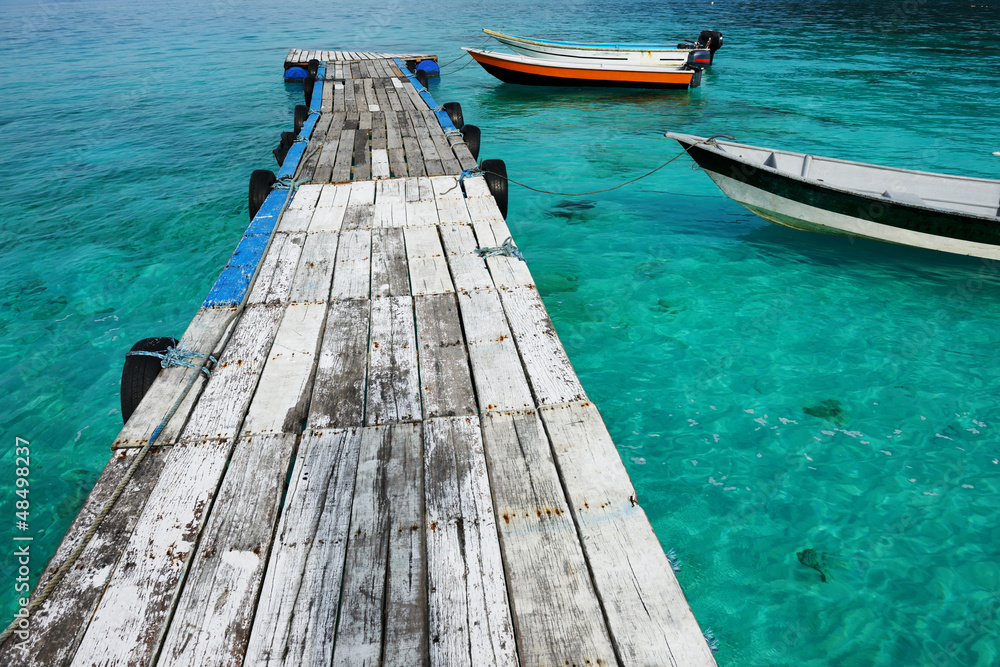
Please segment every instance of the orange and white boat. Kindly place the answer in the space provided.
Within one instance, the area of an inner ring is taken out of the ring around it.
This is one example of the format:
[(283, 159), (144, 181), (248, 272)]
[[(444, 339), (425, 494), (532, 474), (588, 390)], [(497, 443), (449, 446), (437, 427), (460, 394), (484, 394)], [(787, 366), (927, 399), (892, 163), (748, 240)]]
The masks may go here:
[(507, 83), (548, 86), (587, 86), (666, 89), (686, 89), (700, 86), (701, 71), (711, 63), (711, 53), (707, 50), (692, 50), (683, 66), (647, 65), (623, 63), (617, 60), (591, 59), (584, 62), (539, 58), (495, 52), (463, 47), (488, 73)]

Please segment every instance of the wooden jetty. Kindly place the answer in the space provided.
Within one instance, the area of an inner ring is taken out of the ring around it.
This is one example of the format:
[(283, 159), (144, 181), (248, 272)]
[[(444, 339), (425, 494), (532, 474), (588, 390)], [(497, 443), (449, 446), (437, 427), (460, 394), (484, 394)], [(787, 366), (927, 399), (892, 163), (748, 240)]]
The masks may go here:
[(483, 258), (475, 250), (500, 246), (511, 235), (482, 176), (464, 172), (476, 165), (460, 134), (396, 57), (367, 53), (292, 51), (287, 63), (321, 59), (308, 118), (278, 175), (309, 182), (270, 194), (181, 340), (181, 347), (217, 358), (209, 374), (183, 366), (164, 368), (114, 443), (114, 454), (41, 579), (39, 591), (78, 545), (136, 457), (144, 457), (77, 560), (32, 615), (28, 637), (11, 637), (0, 648), (0, 665), (313, 665), (694, 666), (716, 664), (595, 406), (589, 401), (567, 358), (523, 260), (502, 254)]

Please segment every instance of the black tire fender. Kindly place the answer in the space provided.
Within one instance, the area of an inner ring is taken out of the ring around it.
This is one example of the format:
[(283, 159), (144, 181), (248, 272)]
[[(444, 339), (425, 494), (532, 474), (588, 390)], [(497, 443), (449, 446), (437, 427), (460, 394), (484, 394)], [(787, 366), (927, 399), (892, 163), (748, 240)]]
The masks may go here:
[[(126, 356), (123, 366), (120, 393), (123, 422), (127, 422), (150, 388), (162, 367), (160, 358), (140, 355), (138, 356)], [(168, 347), (177, 347), (178, 341), (171, 337), (155, 337), (143, 339), (134, 344), (129, 351), (161, 352), (165, 353)]]
[(479, 127), (471, 124), (464, 124), (460, 131), (467, 146), (474, 160), (478, 160), (481, 141), (481, 132)]
[(260, 208), (270, 193), (273, 185), (277, 180), (276, 175), (272, 172), (268, 170), (256, 170), (252, 172), (249, 182), (249, 213), (251, 221), (255, 217)]
[(308, 108), (311, 104), (316, 77), (311, 73), (304, 81), (304, 90), (305, 104)]
[(307, 120), (309, 115), (309, 108), (305, 105), (296, 105), (294, 109), (294, 130), (295, 134), (299, 134), (304, 124)]
[(416, 70), (415, 77), (422, 87), (426, 89), (429, 81), (428, 76), (424, 70)]
[(508, 208), (508, 180), (506, 167), (504, 161), (499, 159), (484, 160), (480, 165), (480, 169), (484, 174), (484, 178), (502, 216), (506, 219)]
[(442, 105), (442, 110), (446, 112), (455, 128), (461, 130), (464, 124), (464, 117), (460, 103), (456, 102), (447, 102)]

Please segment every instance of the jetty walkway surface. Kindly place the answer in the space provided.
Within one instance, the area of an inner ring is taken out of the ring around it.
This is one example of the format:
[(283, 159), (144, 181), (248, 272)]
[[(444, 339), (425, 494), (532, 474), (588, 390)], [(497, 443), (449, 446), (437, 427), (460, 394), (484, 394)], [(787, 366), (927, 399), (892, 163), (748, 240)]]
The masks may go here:
[[(602, 420), (572, 369), (523, 260), (503, 254), (481, 258), (476, 249), (500, 247), (511, 234), (482, 175), (462, 173), (476, 163), (458, 131), (396, 56), (366, 53), (293, 51), (288, 61), (322, 60), (312, 96), (312, 111), (277, 175), (311, 182), (271, 192), (181, 341), (181, 348), (216, 357), (209, 374), (184, 366), (165, 367), (114, 443), (115, 452), (35, 590), (41, 590), (84, 537), (116, 488), (125, 487), (86, 547), (31, 618), (27, 635), (10, 637), (0, 649), (3, 665), (364, 665), (679, 666), (716, 664)], [(122, 475), (142, 455), (133, 477)]]

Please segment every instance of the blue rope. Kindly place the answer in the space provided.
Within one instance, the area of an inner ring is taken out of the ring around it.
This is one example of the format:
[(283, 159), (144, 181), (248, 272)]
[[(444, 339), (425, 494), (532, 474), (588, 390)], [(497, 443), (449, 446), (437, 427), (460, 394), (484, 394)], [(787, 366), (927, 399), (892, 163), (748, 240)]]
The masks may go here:
[(464, 169), (459, 177), (459, 183), (462, 183), (466, 177), (470, 177), (481, 173), (480, 168), (479, 170), (478, 166), (470, 169)]
[(526, 260), (522, 253), (514, 245), (512, 237), (508, 237), (501, 246), (483, 248), (479, 248), (475, 251), (478, 256), (484, 258), (496, 256), (500, 256), (513, 257), (525, 262)]
[(293, 181), (291, 176), (286, 176), (276, 180), (274, 184), (271, 185), (272, 190), (296, 190), (301, 185), (305, 183), (311, 182), (312, 178), (305, 178), (297, 181)]
[[(175, 366), (191, 368), (199, 368), (209, 377), (211, 377), (211, 371), (205, 366), (199, 366), (191, 363), (190, 359), (200, 359), (205, 356), (204, 353), (197, 352), (178, 347), (168, 346), (165, 351), (161, 352), (151, 351), (130, 351), (125, 356), (144, 356), (155, 357), (161, 359), (161, 368), (167, 368)], [(218, 361), (210, 354), (208, 358), (213, 365)]]

